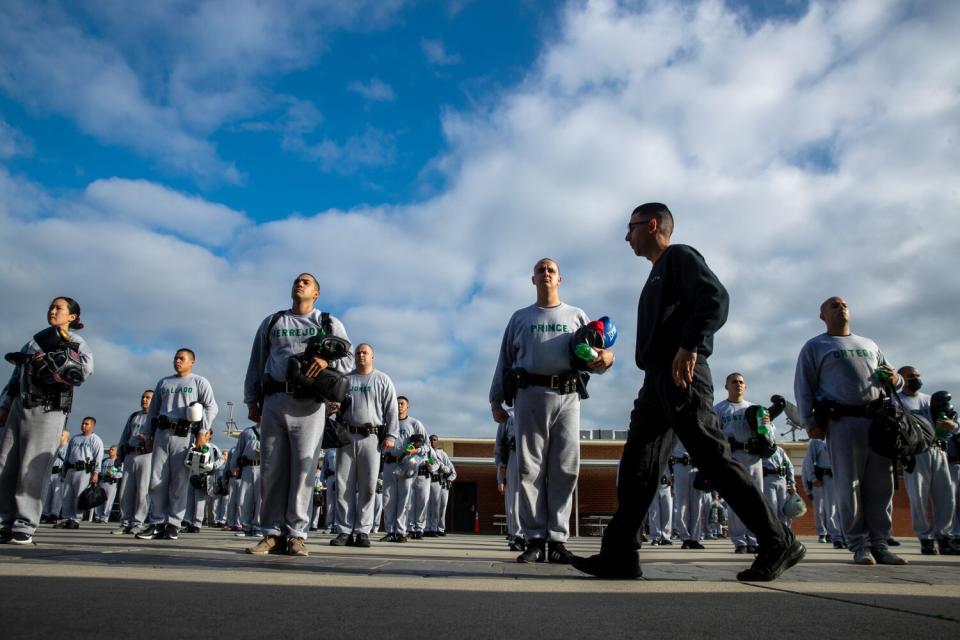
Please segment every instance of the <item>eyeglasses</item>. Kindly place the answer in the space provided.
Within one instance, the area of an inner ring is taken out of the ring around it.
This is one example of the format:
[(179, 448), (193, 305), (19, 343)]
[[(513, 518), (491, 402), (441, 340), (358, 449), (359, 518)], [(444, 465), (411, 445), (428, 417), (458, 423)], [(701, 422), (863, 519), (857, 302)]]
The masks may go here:
[(648, 219), (628, 223), (628, 231), (632, 231), (635, 227), (640, 226), (646, 225), (650, 220), (654, 220), (656, 218), (646, 218)]

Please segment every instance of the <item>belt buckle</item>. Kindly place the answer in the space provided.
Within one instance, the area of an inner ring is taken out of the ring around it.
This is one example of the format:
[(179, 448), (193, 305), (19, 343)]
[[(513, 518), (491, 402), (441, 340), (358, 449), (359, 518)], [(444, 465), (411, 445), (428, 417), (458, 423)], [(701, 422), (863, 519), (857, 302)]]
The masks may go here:
[(556, 390), (560, 389), (560, 376), (555, 374), (550, 376), (550, 380), (549, 389)]
[(291, 395), (294, 393), (294, 389), (293, 389), (289, 380), (285, 380), (284, 383), (284, 393)]

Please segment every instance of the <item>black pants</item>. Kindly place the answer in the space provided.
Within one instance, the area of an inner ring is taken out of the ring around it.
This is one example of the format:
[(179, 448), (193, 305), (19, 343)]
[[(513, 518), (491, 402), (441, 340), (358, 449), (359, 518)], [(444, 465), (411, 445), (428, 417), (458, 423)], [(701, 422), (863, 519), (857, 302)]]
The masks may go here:
[(628, 436), (620, 463), (618, 486), (618, 509), (605, 532), (601, 549), (606, 553), (620, 554), (635, 549), (635, 539), (659, 486), (663, 471), (677, 436), (683, 443), (700, 472), (704, 473), (711, 484), (756, 536), (760, 544), (778, 546), (785, 544), (787, 535), (745, 468), (731, 457), (730, 448), (719, 427), (719, 421), (713, 409), (713, 385), (709, 367), (702, 359), (695, 366), (693, 383), (686, 389), (679, 388), (674, 382), (669, 369), (647, 371), (631, 414)]

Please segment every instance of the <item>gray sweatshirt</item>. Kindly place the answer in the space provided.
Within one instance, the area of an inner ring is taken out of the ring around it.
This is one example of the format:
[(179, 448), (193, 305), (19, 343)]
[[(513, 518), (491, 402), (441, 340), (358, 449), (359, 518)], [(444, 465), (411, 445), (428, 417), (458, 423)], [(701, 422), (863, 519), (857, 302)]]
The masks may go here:
[(490, 402), (503, 403), (502, 375), (505, 370), (521, 367), (531, 374), (552, 375), (570, 371), (570, 342), (573, 332), (590, 321), (584, 310), (562, 303), (554, 307), (544, 308), (535, 304), (516, 311), (510, 319), (503, 335), (499, 356), (489, 393)]
[(204, 408), (201, 431), (207, 431), (211, 429), (218, 410), (211, 385), (204, 377), (192, 373), (183, 377), (174, 374), (161, 379), (156, 386), (155, 393), (151, 402), (143, 432), (146, 437), (151, 438), (155, 436), (152, 420), (162, 415), (173, 421), (186, 419), (187, 406), (198, 400)]
[(393, 448), (385, 450), (383, 453), (399, 457), (405, 453), (405, 448), (410, 442), (411, 437), (415, 434), (421, 434), (425, 445), (413, 453), (419, 453), (424, 451), (428, 446), (428, 434), (426, 429), (422, 423), (415, 418), (409, 416), (404, 420), (398, 420), (398, 435)]
[(235, 454), (230, 457), (229, 465), (231, 471), (240, 471), (240, 459), (245, 458), (252, 461), (256, 461), (260, 460), (260, 439), (257, 434), (260, 428), (254, 427), (249, 427), (239, 435), (237, 444), (235, 448)]
[(888, 364), (875, 342), (867, 338), (852, 334), (848, 336), (833, 336), (823, 333), (807, 341), (800, 352), (796, 368), (794, 388), (796, 401), (804, 424), (814, 425), (813, 410), (815, 400), (827, 400), (846, 405), (864, 405), (880, 397), (882, 393), (880, 382), (874, 375), (874, 370), (880, 366)]
[(745, 443), (753, 436), (752, 431), (745, 417), (745, 413), (746, 409), (755, 403), (744, 400), (736, 403), (726, 399), (715, 405), (714, 409), (720, 420), (722, 432), (729, 438), (731, 437), (739, 443)]
[(343, 417), (343, 422), (348, 425), (362, 425), (368, 423), (375, 426), (386, 425), (386, 436), (396, 438), (399, 432), (397, 400), (395, 389), (391, 379), (379, 370), (374, 369), (371, 373), (364, 375), (354, 370), (348, 374), (351, 402)]
[(77, 462), (92, 462), (94, 465), (93, 469), (98, 473), (103, 462), (104, 446), (102, 439), (95, 433), (86, 436), (81, 433), (71, 437), (67, 445), (66, 462), (71, 465)]
[[(255, 385), (266, 374), (278, 381), (285, 381), (289, 356), (301, 354), (305, 351), (307, 342), (311, 337), (327, 335), (322, 326), (322, 312), (314, 308), (310, 313), (303, 315), (295, 315), (292, 310), (285, 311), (271, 329), (270, 324), (275, 314), (266, 317), (259, 327), (254, 339), (244, 384), (244, 402), (249, 407), (256, 403)], [(354, 368), (354, 356), (352, 351), (344, 357), (330, 363), (331, 368), (345, 374)], [(337, 318), (330, 316), (332, 335), (345, 339), (349, 342), (349, 338), (343, 325)], [(266, 347), (268, 330), (270, 335), (268, 352)]]

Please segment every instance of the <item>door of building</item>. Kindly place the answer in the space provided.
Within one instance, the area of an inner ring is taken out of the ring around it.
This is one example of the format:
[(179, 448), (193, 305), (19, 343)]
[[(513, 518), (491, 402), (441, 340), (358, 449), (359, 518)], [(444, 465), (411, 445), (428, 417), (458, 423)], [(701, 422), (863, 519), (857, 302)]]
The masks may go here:
[(473, 532), (474, 521), (477, 508), (477, 484), (473, 482), (455, 482), (452, 488), (448, 507), (449, 531), (464, 533)]

